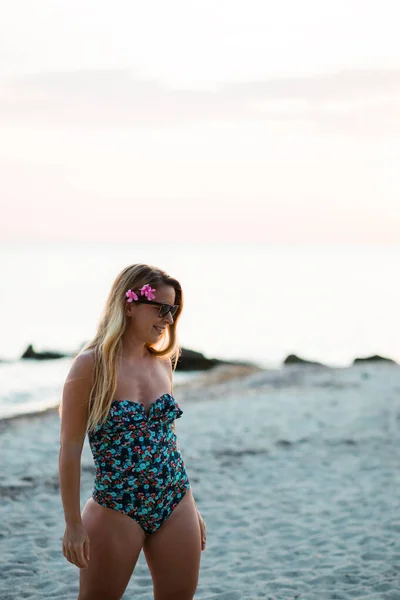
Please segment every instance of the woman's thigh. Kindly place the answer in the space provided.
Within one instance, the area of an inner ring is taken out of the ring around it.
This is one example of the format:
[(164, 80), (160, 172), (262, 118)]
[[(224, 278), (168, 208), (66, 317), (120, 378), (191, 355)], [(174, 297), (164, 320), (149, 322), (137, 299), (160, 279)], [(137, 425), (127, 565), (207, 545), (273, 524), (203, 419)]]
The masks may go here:
[(201, 533), (194, 501), (190, 487), (184, 497), (157, 531), (147, 537), (143, 546), (143, 551), (153, 580), (154, 592), (154, 600), (192, 600), (197, 587), (199, 574), (201, 553)]
[(120, 600), (128, 584), (142, 547), (145, 535), (139, 524), (125, 514), (102, 506), (90, 498), (87, 502), (82, 512), (82, 520), (89, 537), (89, 566), (85, 569), (80, 569), (80, 586), (78, 600)]

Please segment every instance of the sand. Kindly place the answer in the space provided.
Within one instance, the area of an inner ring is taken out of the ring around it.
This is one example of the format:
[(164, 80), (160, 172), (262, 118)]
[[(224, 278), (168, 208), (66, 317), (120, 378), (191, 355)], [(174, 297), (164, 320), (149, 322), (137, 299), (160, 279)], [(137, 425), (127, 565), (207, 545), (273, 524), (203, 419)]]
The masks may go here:
[[(175, 396), (185, 414), (176, 422), (178, 438), (196, 501), (207, 525), (207, 548), (202, 554), (200, 578), (195, 600), (290, 600), (367, 599), (400, 600), (400, 366), (382, 363), (341, 369), (293, 366), (281, 370), (215, 371), (193, 382), (174, 387)], [(1, 477), (0, 484), (0, 600), (51, 599), (77, 600), (79, 570), (65, 559), (61, 550), (64, 522), (58, 483), (59, 420), (56, 412), (50, 411), (40, 416), (14, 419), (0, 426)], [(123, 599), (153, 600), (152, 582), (142, 553)], [(94, 472), (90, 450), (86, 440), (82, 460), (81, 507), (91, 494)]]

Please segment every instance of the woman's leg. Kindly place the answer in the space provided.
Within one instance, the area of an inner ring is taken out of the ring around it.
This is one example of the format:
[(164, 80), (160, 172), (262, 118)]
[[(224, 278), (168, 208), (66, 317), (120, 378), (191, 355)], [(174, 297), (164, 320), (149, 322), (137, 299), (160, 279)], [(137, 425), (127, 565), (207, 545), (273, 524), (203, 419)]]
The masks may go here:
[(153, 580), (154, 594), (154, 600), (192, 600), (198, 584), (201, 553), (201, 533), (194, 501), (190, 487), (183, 498), (164, 522), (157, 530), (146, 538), (143, 547), (143, 551)]
[(141, 550), (145, 535), (139, 524), (125, 514), (102, 506), (90, 498), (87, 502), (82, 512), (82, 520), (89, 537), (89, 565), (87, 569), (80, 569), (80, 584), (78, 600), (120, 600), (129, 582)]

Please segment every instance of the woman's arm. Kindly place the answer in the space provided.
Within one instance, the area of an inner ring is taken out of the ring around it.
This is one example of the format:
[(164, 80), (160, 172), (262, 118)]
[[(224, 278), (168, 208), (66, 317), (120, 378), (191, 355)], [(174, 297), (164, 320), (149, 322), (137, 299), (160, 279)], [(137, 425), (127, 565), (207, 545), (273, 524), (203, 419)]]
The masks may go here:
[(66, 525), (81, 525), (80, 494), (81, 455), (86, 433), (88, 413), (88, 401), (93, 382), (94, 355), (90, 349), (79, 355), (75, 360), (71, 368), (64, 385), (60, 413), (61, 420), (59, 462), (59, 474), (60, 490), (63, 506)]

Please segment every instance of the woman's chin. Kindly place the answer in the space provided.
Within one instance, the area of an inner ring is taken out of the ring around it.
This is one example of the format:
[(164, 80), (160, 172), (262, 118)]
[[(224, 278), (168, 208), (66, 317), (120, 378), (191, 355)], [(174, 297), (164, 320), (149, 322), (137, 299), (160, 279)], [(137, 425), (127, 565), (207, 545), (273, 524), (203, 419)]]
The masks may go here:
[(149, 345), (153, 345), (160, 341), (162, 337), (162, 334), (160, 334), (155, 330), (153, 328), (153, 330), (148, 338), (145, 343)]

